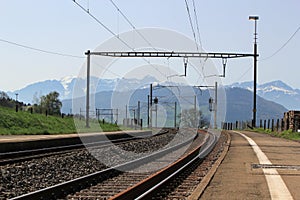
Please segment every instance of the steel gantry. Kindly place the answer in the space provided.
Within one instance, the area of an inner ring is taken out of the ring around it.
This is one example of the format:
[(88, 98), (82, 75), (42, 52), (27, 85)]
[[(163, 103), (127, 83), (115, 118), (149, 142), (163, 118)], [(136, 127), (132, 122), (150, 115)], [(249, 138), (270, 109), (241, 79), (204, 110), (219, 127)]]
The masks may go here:
[(93, 55), (103, 56), (118, 57), (169, 57), (167, 58), (171, 57), (192, 58), (219, 58), (226, 59), (231, 58), (252, 57), (254, 56), (254, 54), (234, 53), (211, 53), (191, 52), (173, 52), (175, 51), (167, 52), (160, 52), (138, 51), (134, 51), (132, 52), (91, 52), (88, 54)]
[[(114, 52), (109, 51), (109, 52), (102, 51), (104, 52), (92, 52), (89, 50), (84, 54), (87, 55), (87, 82), (86, 113), (86, 125), (88, 128), (89, 124), (88, 120), (89, 116), (89, 92), (90, 60), (90, 56), (93, 55), (101, 56), (118, 57), (124, 57), (128, 58), (133, 57), (131, 58), (138, 57), (144, 57), (153, 58), (157, 57), (161, 58), (165, 57), (170, 58), (174, 57), (175, 58), (182, 58), (186, 59), (191, 58), (214, 58), (223, 59), (224, 71), (227, 59), (241, 58), (246, 57), (253, 57), (255, 63), (258, 56), (257, 51), (254, 51), (254, 54), (242, 53), (225, 53), (211, 52), (207, 53), (199, 52), (183, 52), (165, 51), (167, 52), (159, 51), (155, 52), (147, 51), (141, 51), (119, 52), (116, 51)], [(253, 109), (253, 113), (254, 118), (253, 121), (255, 125), (255, 120), (256, 104)], [(256, 99), (256, 91), (254, 95), (254, 99)], [(185, 66), (185, 76), (186, 74), (186, 63)], [(223, 76), (222, 74), (221, 77), (225, 77), (225, 71)], [(256, 63), (253, 64), (256, 66)]]

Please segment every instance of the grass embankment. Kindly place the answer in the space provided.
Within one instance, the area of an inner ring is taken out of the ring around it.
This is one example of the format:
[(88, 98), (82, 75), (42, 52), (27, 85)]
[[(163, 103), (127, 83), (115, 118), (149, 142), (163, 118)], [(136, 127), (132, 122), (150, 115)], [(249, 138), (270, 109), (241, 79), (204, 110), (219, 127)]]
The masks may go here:
[(62, 118), (58, 116), (46, 116), (42, 114), (32, 114), (28, 112), (17, 112), (13, 109), (4, 107), (0, 107), (0, 135), (17, 134), (21, 135), (42, 134), (62, 134), (82, 132), (88, 132), (111, 131), (116, 131), (121, 129), (117, 125), (105, 123), (106, 124), (100, 124), (96, 121), (91, 120), (90, 124), (90, 128), (85, 128), (85, 121), (75, 120), (76, 126), (72, 117), (66, 117)]
[(291, 130), (284, 131), (280, 132), (276, 132), (276, 131), (273, 132), (269, 129), (264, 130), (263, 128), (256, 128), (252, 130), (249, 131), (254, 131), (256, 132), (268, 134), (273, 136), (283, 138), (292, 140), (296, 140), (300, 141), (300, 133), (298, 132), (294, 132)]

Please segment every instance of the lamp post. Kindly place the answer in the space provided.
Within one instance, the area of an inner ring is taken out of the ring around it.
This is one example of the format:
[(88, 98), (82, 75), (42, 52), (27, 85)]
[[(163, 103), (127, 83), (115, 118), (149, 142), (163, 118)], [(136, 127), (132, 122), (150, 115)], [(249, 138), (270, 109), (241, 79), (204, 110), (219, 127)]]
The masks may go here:
[(252, 127), (256, 127), (256, 100), (257, 82), (257, 55), (258, 57), (257, 50), (257, 20), (260, 18), (257, 16), (249, 16), (249, 20), (254, 20), (255, 25), (254, 30), (254, 79), (253, 96), (253, 112)]

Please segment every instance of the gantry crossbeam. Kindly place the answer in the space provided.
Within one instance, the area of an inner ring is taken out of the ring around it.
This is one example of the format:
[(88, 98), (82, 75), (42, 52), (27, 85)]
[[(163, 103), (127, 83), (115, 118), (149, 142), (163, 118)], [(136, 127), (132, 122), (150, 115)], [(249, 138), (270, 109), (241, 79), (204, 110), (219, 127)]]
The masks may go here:
[(108, 56), (111, 57), (173, 57), (192, 58), (225, 58), (223, 59), (232, 58), (251, 57), (255, 56), (253, 55), (255, 54), (232, 53), (216, 53), (212, 52), (208, 53), (194, 52), (146, 52), (148, 51), (143, 52), (139, 52), (135, 51), (137, 52), (90, 52), (90, 55)]

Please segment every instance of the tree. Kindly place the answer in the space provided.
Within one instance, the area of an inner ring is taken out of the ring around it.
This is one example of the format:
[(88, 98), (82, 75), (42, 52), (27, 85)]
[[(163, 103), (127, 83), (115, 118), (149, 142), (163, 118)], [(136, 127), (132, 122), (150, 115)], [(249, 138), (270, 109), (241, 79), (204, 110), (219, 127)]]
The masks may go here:
[(16, 102), (10, 98), (7, 94), (8, 93), (6, 93), (2, 91), (0, 91), (0, 106), (3, 106), (13, 108), (16, 104)]
[(7, 95), (8, 94), (3, 91), (0, 91), (0, 99), (4, 99), (8, 100), (9, 98), (9, 96)]
[(61, 113), (62, 102), (60, 101), (58, 97), (59, 97), (59, 93), (55, 91), (51, 92), (45, 96), (42, 96), (40, 99), (40, 106), (42, 110), (48, 112), (48, 114), (55, 114), (60, 115)]
[(207, 125), (209, 125), (208, 124), (207, 120), (205, 120), (203, 115), (201, 111), (195, 111), (195, 109), (191, 108), (192, 109), (188, 109), (182, 110), (182, 111), (179, 115), (181, 126), (184, 127), (194, 128), (199, 127), (203, 127)]

